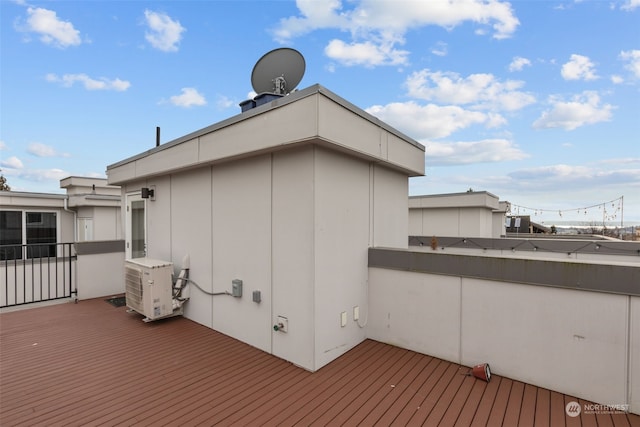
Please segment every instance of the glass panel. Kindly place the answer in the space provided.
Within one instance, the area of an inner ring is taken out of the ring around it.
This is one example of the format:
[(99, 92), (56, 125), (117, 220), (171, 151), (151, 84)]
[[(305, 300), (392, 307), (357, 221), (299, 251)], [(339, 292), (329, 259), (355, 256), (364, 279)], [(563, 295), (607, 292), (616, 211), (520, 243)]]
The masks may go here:
[(145, 202), (143, 201), (132, 201), (131, 206), (131, 231), (132, 253), (132, 258), (139, 258), (144, 257), (146, 253), (145, 242)]
[[(0, 260), (7, 260), (22, 259), (21, 247), (22, 243), (22, 211), (0, 211)], [(4, 246), (6, 245), (16, 245), (14, 246)]]
[(57, 239), (56, 224), (56, 213), (46, 212), (26, 212), (26, 233), (27, 253), (27, 258), (52, 257), (56, 256), (56, 244)]

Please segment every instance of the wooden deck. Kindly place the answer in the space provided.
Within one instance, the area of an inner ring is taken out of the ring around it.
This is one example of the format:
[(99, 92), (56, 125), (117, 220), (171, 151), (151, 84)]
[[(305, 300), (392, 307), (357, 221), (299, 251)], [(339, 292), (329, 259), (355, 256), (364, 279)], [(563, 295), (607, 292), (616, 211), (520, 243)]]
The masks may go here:
[(565, 404), (578, 399), (495, 375), (489, 384), (467, 375), (468, 368), (410, 351), (368, 340), (317, 372), (311, 373), (243, 343), (180, 317), (146, 324), (138, 317), (99, 299), (0, 314), (0, 426), (61, 426), (134, 425), (138, 426), (245, 425), (342, 425), (543, 426), (640, 426), (640, 417), (633, 415), (581, 415), (573, 419), (565, 414)]

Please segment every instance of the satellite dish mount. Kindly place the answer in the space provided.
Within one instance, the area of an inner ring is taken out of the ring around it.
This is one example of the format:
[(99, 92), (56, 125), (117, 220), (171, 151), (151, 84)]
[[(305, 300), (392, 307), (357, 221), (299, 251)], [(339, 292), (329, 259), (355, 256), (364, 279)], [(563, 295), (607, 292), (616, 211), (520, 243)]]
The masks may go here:
[(257, 95), (254, 99), (245, 101), (240, 104), (243, 112), (250, 109), (291, 93), (300, 82), (304, 74), (306, 64), (303, 56), (296, 50), (289, 48), (278, 48), (267, 53), (260, 58), (255, 65), (252, 72), (251, 79), (252, 86)]
[(274, 84), (274, 89), (273, 93), (283, 95), (287, 94), (286, 89), (286, 81), (284, 78), (284, 76), (280, 76), (273, 80)]

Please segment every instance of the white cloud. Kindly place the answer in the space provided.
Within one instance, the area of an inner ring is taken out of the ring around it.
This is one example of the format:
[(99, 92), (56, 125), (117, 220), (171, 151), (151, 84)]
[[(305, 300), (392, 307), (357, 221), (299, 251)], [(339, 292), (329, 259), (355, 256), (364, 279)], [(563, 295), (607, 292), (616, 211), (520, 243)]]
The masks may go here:
[(24, 166), (22, 162), (19, 158), (13, 156), (1, 161), (0, 162), (0, 166), (7, 168), (14, 169), (22, 169)]
[(622, 76), (616, 75), (612, 75), (610, 78), (612, 83), (616, 84), (620, 84), (624, 82), (624, 80)]
[(414, 102), (405, 103), (391, 103), (384, 106), (377, 105), (370, 107), (366, 111), (418, 140), (423, 139), (432, 139), (445, 137), (457, 131), (476, 124), (483, 124), (490, 127), (501, 121), (493, 114), (486, 114), (481, 112), (466, 110), (457, 106), (439, 106), (432, 104), (421, 106)]
[[(296, 4), (300, 12), (300, 16), (293, 16), (282, 19), (273, 31), (274, 38), (281, 43), (288, 43), (294, 38), (319, 29), (337, 29), (351, 34), (352, 41), (332, 40), (324, 51), (328, 56), (346, 65), (394, 65), (407, 63), (408, 52), (395, 48), (405, 41), (404, 35), (411, 29), (431, 25), (439, 26), (450, 29), (465, 22), (471, 22), (484, 26), (491, 26), (493, 30), (493, 37), (499, 39), (510, 37), (516, 29), (519, 23), (509, 3), (492, 0), (472, 0), (405, 2), (399, 3), (395, 0), (359, 0), (344, 2), (337, 0), (323, 1), (311, 0), (297, 0)], [(442, 50), (438, 49), (436, 54), (443, 54)]]
[(447, 56), (448, 52), (448, 47), (447, 43), (443, 42), (437, 42), (433, 48), (431, 49), (431, 53), (437, 56)]
[(170, 96), (170, 102), (176, 106), (188, 108), (194, 106), (202, 106), (207, 104), (206, 99), (194, 88), (181, 88), (182, 92), (180, 95)]
[(581, 165), (575, 166), (562, 164), (523, 169), (509, 173), (510, 177), (521, 182), (521, 186), (527, 185), (533, 188), (545, 189), (546, 188), (551, 189), (555, 186), (559, 186), (564, 189), (575, 188), (587, 188), (591, 187), (590, 182), (595, 186), (602, 187), (607, 185), (630, 184), (637, 186), (640, 181), (640, 169), (636, 168), (610, 170), (596, 165)]
[(431, 166), (497, 162), (519, 160), (529, 157), (529, 155), (522, 151), (511, 141), (504, 139), (485, 139), (487, 140), (459, 142), (429, 142), (425, 143), (425, 152), (427, 164)]
[(383, 44), (375, 44), (369, 41), (358, 43), (353, 42), (348, 44), (338, 39), (333, 39), (325, 48), (325, 54), (329, 57), (347, 66), (360, 65), (367, 67), (371, 67), (381, 65), (402, 65), (407, 63), (408, 51), (394, 49), (391, 44), (387, 43)]
[(584, 81), (594, 80), (598, 78), (594, 69), (594, 65), (588, 57), (576, 54), (572, 54), (569, 61), (562, 66), (561, 73), (562, 77), (566, 80), (586, 80)]
[(8, 146), (6, 145), (4, 141), (0, 140), (0, 151), (3, 151), (8, 150)]
[(640, 0), (626, 0), (622, 6), (621, 7), (622, 10), (631, 11), (635, 10), (636, 8), (640, 7)]
[(529, 59), (522, 57), (514, 57), (508, 68), (510, 72), (516, 71), (520, 71), (526, 66), (531, 66), (531, 62)]
[(626, 62), (625, 67), (628, 70), (637, 78), (640, 78), (640, 50), (631, 50), (627, 51), (622, 51), (618, 57), (625, 62)]
[(28, 169), (22, 170), (17, 173), (11, 175), (28, 181), (38, 182), (51, 181), (57, 184), (60, 180), (70, 176), (70, 173), (66, 171), (61, 169), (54, 168), (52, 169)]
[(586, 91), (581, 94), (574, 96), (571, 101), (564, 101), (556, 97), (551, 97), (550, 101), (552, 108), (542, 113), (541, 117), (532, 124), (535, 129), (562, 128), (566, 130), (573, 130), (582, 126), (610, 120), (612, 115), (612, 111), (615, 107), (609, 104), (600, 105), (600, 96), (595, 92), (590, 91)]
[(216, 105), (218, 109), (226, 109), (231, 107), (235, 105), (237, 103), (232, 100), (226, 96), (222, 95), (217, 95)]
[(17, 29), (24, 31), (38, 33), (42, 42), (60, 48), (79, 45), (82, 43), (79, 31), (75, 29), (72, 23), (59, 19), (55, 11), (42, 8), (38, 8), (28, 7), (27, 12), (28, 16), (26, 20), (26, 26)]
[(178, 51), (177, 45), (182, 38), (182, 33), (187, 30), (181, 25), (179, 21), (171, 19), (167, 14), (145, 10), (145, 19), (149, 29), (145, 35), (146, 40), (155, 48), (167, 52)]
[(69, 153), (58, 153), (53, 147), (40, 143), (31, 143), (27, 148), (27, 152), (37, 157), (70, 157)]
[(640, 157), (625, 157), (621, 158), (617, 158), (603, 159), (598, 161), (598, 164), (618, 166), (619, 165), (635, 165), (640, 166)]
[(509, 80), (502, 82), (498, 81), (492, 74), (473, 74), (463, 78), (459, 74), (451, 72), (432, 72), (427, 69), (410, 74), (405, 83), (408, 89), (409, 96), (430, 101), (462, 105), (470, 105), (474, 108), (512, 111), (520, 109), (535, 102), (535, 96), (518, 90), (525, 84), (521, 81)]
[(85, 74), (67, 74), (60, 76), (50, 73), (45, 76), (47, 81), (55, 83), (60, 83), (65, 87), (71, 87), (77, 82), (81, 83), (87, 90), (105, 90), (126, 91), (131, 86), (130, 82), (119, 79), (120, 78), (112, 79), (103, 78), (95, 79), (90, 77)]

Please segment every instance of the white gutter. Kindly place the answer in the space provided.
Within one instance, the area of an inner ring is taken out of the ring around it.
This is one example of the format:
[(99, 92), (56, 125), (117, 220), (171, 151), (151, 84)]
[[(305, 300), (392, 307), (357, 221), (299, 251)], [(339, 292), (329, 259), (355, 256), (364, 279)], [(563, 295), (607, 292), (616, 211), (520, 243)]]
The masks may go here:
[(69, 196), (68, 194), (64, 199), (64, 211), (68, 212), (73, 214), (73, 223), (74, 239), (74, 243), (77, 242), (77, 237), (78, 233), (77, 228), (77, 212), (68, 208), (68, 204)]

